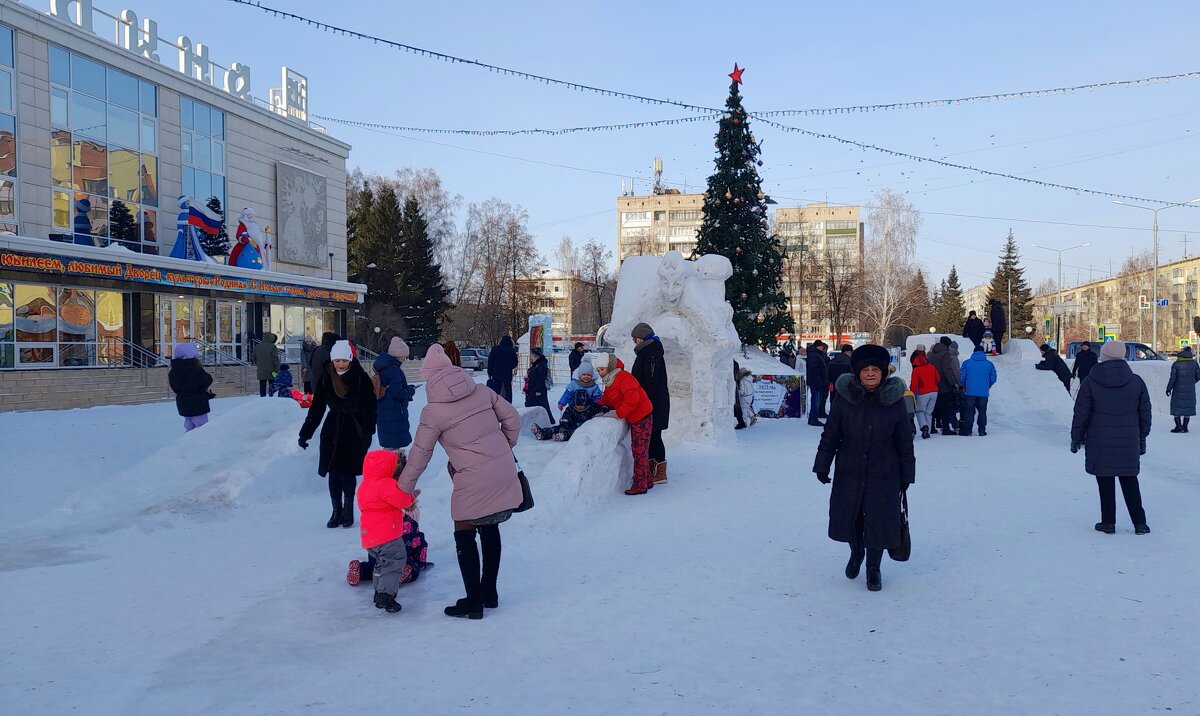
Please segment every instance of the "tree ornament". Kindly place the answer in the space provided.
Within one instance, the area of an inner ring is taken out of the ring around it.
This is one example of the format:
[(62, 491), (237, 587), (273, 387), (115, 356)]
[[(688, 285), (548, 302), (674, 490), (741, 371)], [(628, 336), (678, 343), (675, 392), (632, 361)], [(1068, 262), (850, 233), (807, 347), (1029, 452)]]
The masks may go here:
[(733, 203), (736, 205), (740, 205), (741, 201), (741, 199), (739, 198), (734, 198)]
[[(759, 273), (757, 269), (752, 269), (751, 275), (756, 278), (759, 274)], [(761, 294), (758, 295), (761, 297)]]
[(757, 195), (758, 200), (763, 201), (766, 197), (766, 195), (761, 191), (759, 191)]
[(731, 190), (727, 188), (725, 194), (725, 198), (727, 199), (731, 199), (732, 195)]
[(740, 301), (744, 301), (748, 298), (747, 294), (743, 292), (743, 293), (740, 294)]
[(735, 252), (740, 255), (741, 254), (744, 252), (740, 246), (735, 248)]

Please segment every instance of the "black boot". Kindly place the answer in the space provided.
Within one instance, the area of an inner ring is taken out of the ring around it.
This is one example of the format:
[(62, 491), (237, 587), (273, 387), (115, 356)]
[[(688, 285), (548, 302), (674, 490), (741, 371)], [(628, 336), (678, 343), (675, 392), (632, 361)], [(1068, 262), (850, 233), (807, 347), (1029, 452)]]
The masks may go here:
[(340, 526), (344, 528), (351, 528), (354, 524), (354, 492), (347, 492), (343, 494), (343, 504), (341, 512)]
[(342, 513), (340, 495), (337, 498), (331, 497), (332, 505), (332, 514), (326, 525), (327, 528), (334, 528), (340, 525), (342, 517)]
[(444, 612), (447, 616), (477, 619), (483, 618), (483, 608), (480, 592), (480, 560), (475, 538), (475, 530), (456, 530), (454, 533), (457, 555), (466, 593), (466, 597), (457, 601), (455, 605), (445, 607)]
[(845, 569), (845, 576), (850, 580), (856, 579), (860, 572), (860, 569), (865, 556), (865, 552), (864, 547), (851, 545), (851, 555)]
[(1095, 524), (1095, 530), (1107, 534), (1115, 534), (1115, 523), (1106, 523), (1103, 522)]
[(928, 426), (921, 426), (921, 435), (923, 439), (928, 439), (930, 436), (930, 431)]
[(867, 558), (866, 581), (868, 590), (873, 591), (880, 591), (882, 588), (881, 571), (881, 565), (883, 550), (875, 549), (871, 549), (867, 551)]
[(1189, 427), (1190, 417), (1182, 417), (1182, 433), (1189, 433)]
[(402, 606), (396, 601), (394, 596), (383, 592), (375, 592), (374, 604), (376, 608), (383, 609), (389, 613), (396, 613), (402, 610)]
[(1180, 433), (1184, 432), (1183, 421), (1181, 417), (1176, 416), (1174, 419), (1175, 427), (1169, 432), (1174, 433)]
[(494, 609), (498, 607), (497, 581), (501, 558), (501, 538), (498, 524), (479, 528), (480, 543), (482, 556), (481, 599), (483, 607)]

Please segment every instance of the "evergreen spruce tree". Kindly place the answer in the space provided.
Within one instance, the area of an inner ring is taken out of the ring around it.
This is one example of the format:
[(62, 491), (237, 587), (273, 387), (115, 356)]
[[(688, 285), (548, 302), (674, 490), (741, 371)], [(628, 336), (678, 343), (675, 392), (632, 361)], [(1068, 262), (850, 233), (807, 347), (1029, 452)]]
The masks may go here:
[(450, 292), (445, 286), (440, 264), (436, 263), (434, 245), (417, 199), (411, 196), (405, 201), (401, 230), (402, 242), (397, 256), (400, 272), (396, 277), (397, 307), (403, 311), (407, 327), (407, 341), (415, 355), (423, 355), (426, 349), (440, 338), (443, 318), (450, 306), (446, 299)]
[(780, 332), (792, 329), (792, 321), (782, 289), (782, 259), (781, 244), (769, 230), (765, 199), (756, 167), (761, 166), (760, 147), (749, 130), (748, 115), (742, 106), (738, 87), (741, 83), (741, 71), (735, 66), (725, 112), (720, 120), (716, 143), (715, 171), (708, 179), (703, 208), (703, 222), (699, 231), (695, 255), (718, 254), (730, 259), (734, 273), (726, 282), (726, 298), (734, 309), (733, 323), (744, 345), (764, 345), (772, 343)]
[(131, 211), (125, 203), (119, 200), (112, 200), (109, 212), (109, 232), (110, 240), (122, 242), (128, 248), (136, 250), (135, 246), (139, 243), (137, 222)]
[[(1025, 268), (1020, 265), (1020, 257), (1013, 233), (1010, 228), (996, 271), (989, 287), (987, 298), (997, 300), (1011, 311), (1012, 320), (1008, 328), (1010, 335), (1024, 335), (1024, 326), (1037, 326), (1034, 322), (1034, 311), (1032, 291), (1025, 278)], [(1011, 290), (1012, 306), (1008, 307), (1009, 285), (1011, 280)]]
[(935, 308), (936, 320), (934, 324), (937, 328), (938, 333), (956, 334), (960, 332), (965, 321), (966, 311), (963, 300), (963, 295), (956, 268), (952, 265), (950, 272), (942, 287), (939, 296), (939, 303)]
[(348, 272), (352, 279), (367, 286), (364, 306), (370, 316), (373, 308), (384, 306), (394, 307), (398, 304), (399, 296), (396, 278), (403, 270), (400, 258), (403, 242), (403, 215), (392, 187), (383, 186), (377, 194), (367, 187), (363, 188), (354, 222), (355, 232), (353, 241), (348, 244)]
[(912, 333), (925, 333), (935, 320), (934, 311), (935, 302), (931, 299), (929, 288), (923, 270), (918, 268), (913, 278), (910, 293), (912, 297), (912, 305), (905, 322), (912, 329)]
[(202, 250), (209, 256), (227, 256), (231, 249), (231, 242), (226, 230), (225, 215), (219, 198), (212, 196), (206, 202), (206, 207), (219, 217), (221, 221), (218, 233), (214, 235), (202, 231), (200, 241)]

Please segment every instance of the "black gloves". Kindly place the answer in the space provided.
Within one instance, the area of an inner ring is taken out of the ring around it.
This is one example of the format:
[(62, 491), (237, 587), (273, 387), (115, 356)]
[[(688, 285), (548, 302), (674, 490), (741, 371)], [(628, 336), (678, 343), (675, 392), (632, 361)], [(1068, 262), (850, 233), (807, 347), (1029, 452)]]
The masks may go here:
[(307, 449), (308, 445), (308, 441), (305, 439), (301, 437), (298, 441), (298, 445), (303, 449)]
[(831, 478), (829, 477), (828, 473), (817, 473), (816, 477), (820, 483), (824, 484), (828, 484), (831, 482)]
[(1082, 447), (1082, 443), (1072, 441), (1070, 449), (1073, 454), (1078, 452), (1081, 447)]

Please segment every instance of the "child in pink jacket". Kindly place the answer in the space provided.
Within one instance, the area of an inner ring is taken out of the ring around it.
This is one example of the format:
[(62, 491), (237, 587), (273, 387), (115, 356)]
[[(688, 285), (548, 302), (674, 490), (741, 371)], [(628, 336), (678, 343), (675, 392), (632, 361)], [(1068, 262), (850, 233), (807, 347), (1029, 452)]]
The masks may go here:
[(400, 612), (401, 607), (395, 598), (407, 560), (407, 554), (404, 539), (404, 511), (414, 505), (416, 496), (399, 490), (396, 478), (405, 463), (401, 452), (388, 450), (375, 450), (367, 453), (363, 467), (363, 482), (356, 495), (360, 512), (360, 531), (362, 545), (368, 552), (375, 564), (372, 579), (375, 592), (374, 605), (390, 613)]

